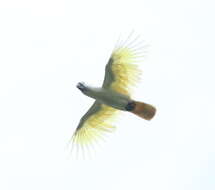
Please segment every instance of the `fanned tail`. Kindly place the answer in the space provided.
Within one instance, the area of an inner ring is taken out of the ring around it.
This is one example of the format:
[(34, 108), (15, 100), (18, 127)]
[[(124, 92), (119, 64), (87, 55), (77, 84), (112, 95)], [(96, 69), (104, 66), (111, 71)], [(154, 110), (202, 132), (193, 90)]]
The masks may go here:
[(151, 120), (154, 116), (156, 112), (156, 108), (153, 106), (152, 105), (137, 101), (134, 101), (135, 105), (134, 109), (132, 110), (131, 111), (131, 112), (140, 117), (147, 120)]

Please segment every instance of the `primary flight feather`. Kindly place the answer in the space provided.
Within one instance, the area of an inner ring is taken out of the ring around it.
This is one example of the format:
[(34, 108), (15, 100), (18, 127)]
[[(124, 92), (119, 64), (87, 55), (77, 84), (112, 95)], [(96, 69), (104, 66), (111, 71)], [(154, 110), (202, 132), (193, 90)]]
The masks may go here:
[(97, 138), (102, 137), (103, 133), (110, 132), (114, 130), (113, 123), (118, 114), (122, 111), (127, 111), (133, 113), (138, 116), (147, 120), (152, 119), (155, 114), (156, 110), (153, 106), (145, 103), (133, 100), (131, 96), (132, 89), (137, 82), (139, 81), (140, 77), (141, 71), (135, 63), (137, 62), (141, 55), (135, 49), (131, 47), (132, 43), (126, 45), (124, 42), (124, 45), (120, 45), (114, 49), (105, 68), (105, 75), (102, 87), (98, 88), (93, 87), (89, 86), (82, 82), (77, 84), (77, 88), (84, 94), (96, 100), (87, 112), (81, 119), (75, 132), (73, 136), (73, 142), (82, 147), (87, 145), (93, 143)]

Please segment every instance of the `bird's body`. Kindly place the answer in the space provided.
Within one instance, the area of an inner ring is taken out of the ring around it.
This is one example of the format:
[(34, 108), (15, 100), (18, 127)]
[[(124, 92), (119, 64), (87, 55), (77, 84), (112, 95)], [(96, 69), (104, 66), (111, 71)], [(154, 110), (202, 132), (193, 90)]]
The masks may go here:
[(110, 89), (106, 89), (101, 87), (102, 88), (96, 88), (87, 86), (87, 88), (88, 90), (82, 92), (86, 95), (98, 101), (99, 103), (104, 104), (108, 106), (113, 107), (113, 108), (121, 110), (126, 111), (126, 107), (131, 100), (129, 97), (129, 96), (122, 94)]
[(105, 75), (103, 83), (101, 87), (97, 88), (89, 86), (84, 83), (78, 83), (77, 87), (82, 93), (91, 98), (96, 99), (94, 103), (81, 119), (75, 132), (73, 136), (73, 142), (79, 145), (84, 146), (91, 143), (104, 132), (112, 131), (114, 127), (112, 124), (117, 115), (122, 111), (127, 111), (147, 120), (152, 119), (155, 114), (156, 110), (152, 105), (148, 104), (138, 101), (133, 100), (131, 97), (132, 87), (138, 82), (141, 72), (137, 65), (133, 64), (141, 57), (136, 49), (130, 47), (134, 42), (126, 44), (126, 43), (114, 49), (110, 58), (105, 68)]

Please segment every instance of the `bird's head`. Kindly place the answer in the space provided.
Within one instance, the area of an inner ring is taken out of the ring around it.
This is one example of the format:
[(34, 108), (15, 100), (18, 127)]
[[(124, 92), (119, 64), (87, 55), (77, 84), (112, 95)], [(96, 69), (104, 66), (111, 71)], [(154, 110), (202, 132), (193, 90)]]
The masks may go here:
[(79, 82), (76, 86), (77, 88), (83, 92), (87, 90), (87, 85), (83, 82)]

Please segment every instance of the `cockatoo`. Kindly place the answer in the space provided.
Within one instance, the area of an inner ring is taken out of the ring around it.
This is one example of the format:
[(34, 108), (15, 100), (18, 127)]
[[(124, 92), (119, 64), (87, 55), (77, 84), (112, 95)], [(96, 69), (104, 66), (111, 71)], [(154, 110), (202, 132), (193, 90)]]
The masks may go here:
[(142, 118), (147, 120), (151, 120), (155, 114), (156, 110), (154, 106), (140, 101), (133, 100), (131, 97), (131, 91), (133, 87), (140, 77), (141, 71), (135, 63), (136, 63), (140, 55), (133, 46), (134, 46), (133, 42), (128, 43), (124, 43), (124, 44), (116, 46), (113, 51), (105, 68), (105, 75), (103, 83), (101, 87), (93, 87), (88, 85), (83, 82), (79, 82), (76, 87), (85, 95), (91, 98), (95, 99), (95, 101), (91, 107), (81, 119), (73, 135), (73, 142), (83, 147), (84, 146), (92, 143), (105, 132), (110, 132), (114, 129), (113, 122), (114, 120), (120, 112), (120, 111), (124, 111), (132, 113)]

